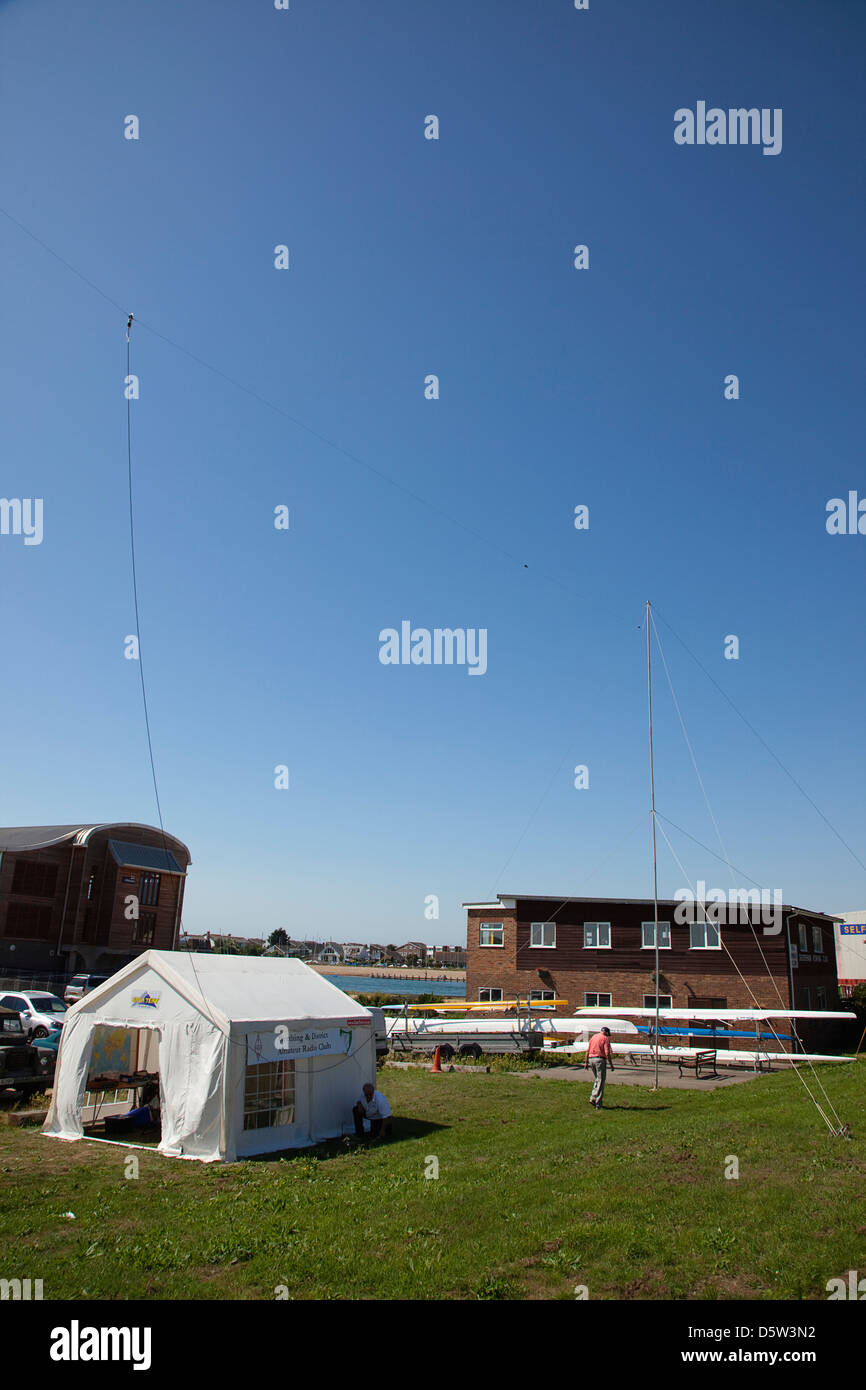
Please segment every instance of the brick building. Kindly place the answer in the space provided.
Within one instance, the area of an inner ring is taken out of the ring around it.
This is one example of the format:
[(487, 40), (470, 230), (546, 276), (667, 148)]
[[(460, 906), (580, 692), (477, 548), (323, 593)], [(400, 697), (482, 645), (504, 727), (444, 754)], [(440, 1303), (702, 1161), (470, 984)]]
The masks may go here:
[(466, 950), (459, 946), (433, 947), (428, 955), (428, 964), (435, 966), (447, 966), (465, 969), (466, 965)]
[(110, 974), (149, 947), (171, 950), (177, 946), (189, 850), (180, 840), (153, 827), (132, 823), (0, 828), (0, 973), (30, 972), (73, 973), (84, 971)]
[[(567, 999), (567, 1012), (580, 1007), (656, 1007), (654, 907), (653, 900), (569, 898), (499, 894), (496, 903), (464, 903), (468, 913), (466, 999), (493, 1001), (517, 997)], [(748, 920), (741, 925), (708, 926), (698, 905), (695, 923), (681, 922), (682, 902), (659, 900), (659, 1001), (661, 1007), (725, 1008), (762, 1006), (782, 1008), (834, 1008), (837, 998), (834, 916), (781, 905), (777, 932), (765, 932), (756, 909), (748, 908)], [(799, 1030), (808, 1046), (830, 1045), (830, 1025)]]

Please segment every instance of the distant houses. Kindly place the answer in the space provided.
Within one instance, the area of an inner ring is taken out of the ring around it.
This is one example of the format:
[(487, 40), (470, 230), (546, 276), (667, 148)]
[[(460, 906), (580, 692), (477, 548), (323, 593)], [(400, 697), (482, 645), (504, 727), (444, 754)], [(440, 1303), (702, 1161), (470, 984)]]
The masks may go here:
[(419, 941), (408, 941), (399, 946), (379, 943), (343, 942), (332, 940), (293, 939), (285, 932), (277, 930), (266, 939), (208, 932), (202, 935), (181, 935), (178, 944), (179, 949), (237, 954), (260, 954), (300, 959), (306, 962), (334, 966), (406, 966), (410, 968), (465, 968), (466, 952), (464, 947), (433, 947)]

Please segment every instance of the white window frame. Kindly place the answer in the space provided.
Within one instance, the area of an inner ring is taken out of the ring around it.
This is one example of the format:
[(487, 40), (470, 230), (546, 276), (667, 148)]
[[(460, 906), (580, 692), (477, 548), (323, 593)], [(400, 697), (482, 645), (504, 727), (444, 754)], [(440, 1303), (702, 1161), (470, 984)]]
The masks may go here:
[[(584, 1008), (603, 1008), (612, 1007), (612, 994), (609, 992), (585, 992), (584, 997)], [(606, 1005), (600, 1002), (601, 999), (607, 999)]]
[[(642, 949), (655, 950), (655, 921), (641, 922), (642, 932)], [(659, 920), (660, 935), (659, 950), (671, 949), (671, 933), (670, 922)], [(648, 934), (651, 940), (647, 941), (647, 928), (651, 929)]]
[[(658, 994), (659, 1005), (658, 1006), (660, 1010), (672, 1008), (672, 996), (668, 994)], [(643, 997), (643, 1008), (649, 1008), (655, 1010), (656, 1006), (656, 995), (645, 994)], [(667, 999), (667, 1003), (663, 1002)]]
[[(530, 949), (555, 949), (556, 945), (556, 926), (555, 922), (532, 922), (530, 925)], [(543, 940), (546, 931), (552, 932), (553, 939), (550, 943)], [(535, 940), (536, 928), (540, 928), (540, 932), (541, 940)]]
[[(611, 949), (611, 926), (610, 922), (584, 922), (583, 926), (584, 936), (584, 940), (583, 945), (584, 949)], [(595, 927), (597, 937), (600, 937), (600, 928), (607, 928), (607, 940), (605, 944), (601, 943), (600, 938), (596, 945), (587, 944), (587, 929)]]
[(478, 996), (478, 1002), (487, 1003), (503, 1002), (503, 992), (501, 987), (479, 987)]
[[(722, 950), (720, 928), (717, 924), (703, 920), (690, 923), (690, 950)], [(703, 935), (703, 944), (696, 944), (694, 939), (697, 928), (701, 930)], [(708, 937), (710, 932), (715, 932), (716, 938), (715, 944), (709, 944)]]
[(530, 1002), (540, 1002), (551, 1001), (556, 998), (556, 990), (544, 989), (530, 991), (529, 996)]
[(808, 942), (808, 936), (807, 927), (805, 922), (800, 922), (797, 925), (798, 927), (799, 947), (801, 955), (811, 954)]
[(247, 1063), (245, 1078), (243, 1122), (244, 1131), (268, 1128), (281, 1128), (295, 1123), (296, 1107), (296, 1075), (294, 1058), (253, 1064)]
[(820, 955), (824, 954), (823, 936), (820, 925), (816, 923), (812, 923), (812, 955)]
[[(488, 922), (484, 921), (479, 923), (479, 946), (483, 948), (504, 948), (504, 922)], [(501, 934), (501, 939), (497, 941), (484, 941), (482, 938), (484, 931), (493, 931), (498, 930)]]
[(819, 1010), (826, 1010), (828, 1001), (827, 998), (827, 986), (816, 986), (816, 1008)]

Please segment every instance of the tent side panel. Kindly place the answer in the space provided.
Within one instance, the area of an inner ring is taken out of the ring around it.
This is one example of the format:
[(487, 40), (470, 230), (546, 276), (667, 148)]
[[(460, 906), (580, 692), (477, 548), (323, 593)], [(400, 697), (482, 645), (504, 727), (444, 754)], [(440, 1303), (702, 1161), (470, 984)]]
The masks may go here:
[(42, 1132), (59, 1138), (77, 1139), (83, 1136), (81, 1113), (92, 1050), (93, 1034), (99, 1020), (82, 1013), (70, 1019), (64, 1027), (56, 1065), (51, 1103)]
[[(226, 1106), (235, 1139), (235, 1152), (230, 1156), (240, 1158), (294, 1148), (308, 1147), (324, 1139), (339, 1137), (352, 1125), (352, 1106), (359, 1097), (366, 1082), (376, 1083), (375, 1034), (371, 1027), (354, 1028), (349, 1055), (328, 1055), (299, 1059), (295, 1063), (295, 1121), (292, 1125), (245, 1130), (243, 1126), (247, 1047), (253, 1057), (257, 1048), (262, 1057), (279, 1060), (281, 1053), (273, 1044), (275, 1025), (263, 1024), (253, 1028), (246, 1024), (237, 1026), (233, 1033), (232, 1094)], [(346, 1028), (346, 1019), (315, 1020), (314, 1027), (321, 1029)]]
[(365, 1028), (354, 1035), (352, 1051), (335, 1066), (333, 1058), (322, 1057), (314, 1059), (310, 1064), (312, 1071), (312, 1086), (310, 1135), (313, 1142), (341, 1136), (344, 1128), (352, 1125), (352, 1106), (361, 1097), (363, 1085), (368, 1082), (376, 1086), (375, 1034), (371, 1028)]

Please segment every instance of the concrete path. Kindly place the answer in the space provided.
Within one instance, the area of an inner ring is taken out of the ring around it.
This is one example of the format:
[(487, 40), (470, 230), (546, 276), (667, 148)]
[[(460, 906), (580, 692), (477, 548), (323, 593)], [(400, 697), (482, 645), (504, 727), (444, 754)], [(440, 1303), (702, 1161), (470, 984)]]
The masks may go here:
[[(680, 1077), (676, 1068), (663, 1063), (659, 1070), (659, 1089), (714, 1090), (754, 1080), (756, 1073), (747, 1070), (723, 1072), (716, 1078), (712, 1077), (697, 1079), (692, 1075), (687, 1074)], [(654, 1068), (649, 1066), (639, 1067), (620, 1064), (613, 1073), (608, 1069), (605, 1086), (632, 1085), (652, 1087), (654, 1083)], [(529, 1071), (508, 1073), (517, 1076), (583, 1081), (590, 1087), (594, 1080), (592, 1072), (580, 1067), (568, 1067), (546, 1068)]]

